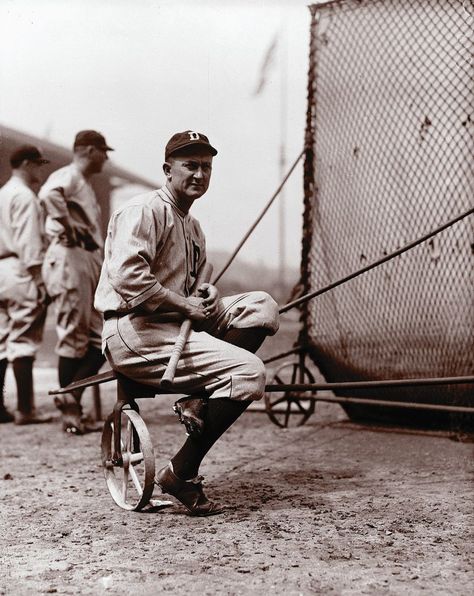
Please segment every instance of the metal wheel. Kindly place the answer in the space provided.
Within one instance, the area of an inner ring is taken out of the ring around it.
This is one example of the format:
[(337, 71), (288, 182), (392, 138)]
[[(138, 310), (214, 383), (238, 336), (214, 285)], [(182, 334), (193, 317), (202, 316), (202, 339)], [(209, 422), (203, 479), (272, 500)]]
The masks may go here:
[(140, 510), (148, 504), (153, 493), (155, 473), (155, 456), (149, 433), (143, 420), (138, 413), (130, 409), (122, 409), (121, 414), (121, 446), (120, 461), (113, 462), (114, 448), (114, 414), (110, 415), (105, 423), (102, 438), (102, 460), (105, 478), (110, 493), (115, 502), (122, 508), (128, 510)]
[[(310, 391), (294, 391), (289, 390), (280, 392), (266, 392), (264, 398), (266, 411), (271, 421), (278, 426), (282, 428), (301, 426), (307, 421), (314, 412), (315, 408), (315, 399)], [(284, 384), (307, 383), (314, 383), (314, 377), (310, 371), (299, 361), (294, 362), (287, 362), (281, 365), (275, 372), (269, 384)]]

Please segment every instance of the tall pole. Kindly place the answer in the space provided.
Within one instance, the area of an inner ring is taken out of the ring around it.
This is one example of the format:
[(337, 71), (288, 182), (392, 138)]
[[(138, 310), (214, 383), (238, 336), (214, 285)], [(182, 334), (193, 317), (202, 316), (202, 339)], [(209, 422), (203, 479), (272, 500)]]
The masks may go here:
[[(286, 28), (282, 22), (280, 33), (279, 55), (280, 85), (280, 132), (279, 167), (280, 181), (285, 176), (286, 168), (286, 152), (287, 130), (287, 108), (288, 92), (287, 85), (288, 63), (287, 49)], [(283, 287), (286, 282), (286, 229), (285, 192), (283, 188), (279, 197), (278, 249), (279, 259), (279, 277)]]

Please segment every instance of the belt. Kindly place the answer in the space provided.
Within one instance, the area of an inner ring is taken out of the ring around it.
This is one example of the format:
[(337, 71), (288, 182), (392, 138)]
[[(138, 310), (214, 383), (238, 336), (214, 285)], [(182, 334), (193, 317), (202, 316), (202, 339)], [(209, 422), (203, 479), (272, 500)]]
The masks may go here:
[(155, 312), (153, 313), (148, 313), (141, 311), (130, 311), (124, 312), (110, 311), (106, 311), (102, 314), (105, 321), (106, 321), (112, 318), (121, 318), (128, 315), (135, 314), (141, 314), (142, 316), (153, 317), (153, 322), (162, 323), (181, 323), (185, 318), (183, 314), (174, 312), (160, 313)]
[(91, 243), (90, 241), (85, 240), (82, 238), (75, 238), (73, 244), (69, 244), (67, 238), (63, 235), (58, 235), (58, 243), (63, 246), (67, 248), (73, 248), (78, 247), (89, 252), (94, 252), (100, 248), (95, 242)]
[(100, 248), (95, 242), (91, 242), (87, 240), (81, 238), (76, 240), (76, 246), (82, 248), (88, 252), (94, 252)]
[(17, 254), (12, 252), (13, 253), (7, 253), (0, 256), (0, 260), (13, 257), (18, 257), (18, 255)]

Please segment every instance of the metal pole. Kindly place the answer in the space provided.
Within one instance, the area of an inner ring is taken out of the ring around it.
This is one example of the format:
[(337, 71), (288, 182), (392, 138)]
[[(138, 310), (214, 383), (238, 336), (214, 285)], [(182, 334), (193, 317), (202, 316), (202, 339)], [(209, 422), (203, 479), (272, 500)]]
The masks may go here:
[(97, 421), (101, 421), (102, 419), (102, 415), (101, 398), (100, 389), (98, 385), (94, 385), (92, 388), (93, 396), (94, 412), (95, 420)]
[[(317, 397), (305, 397), (300, 399), (342, 404), (355, 404), (412, 409), (431, 411), (438, 411), (454, 413), (469, 413), (474, 414), (474, 407), (464, 406), (454, 406), (414, 402), (404, 402), (363, 398), (359, 398), (331, 396), (319, 396)], [(284, 409), (272, 409), (273, 412), (285, 413), (286, 405)], [(267, 409), (263, 410), (250, 410), (252, 413), (257, 411), (268, 413)]]
[(284, 313), (293, 308), (327, 292), (380, 265), (396, 257), (422, 243), (463, 219), (474, 213), (474, 207), (472, 207), (453, 219), (437, 228), (429, 233), (397, 250), (365, 267), (358, 270), (349, 275), (334, 282), (318, 290), (305, 295), (287, 304), (280, 309), (280, 314)]
[[(280, 65), (280, 145), (279, 168), (279, 178), (283, 179), (286, 169), (286, 153), (287, 131), (287, 100), (288, 96), (287, 87), (287, 51), (286, 28), (283, 22), (281, 27), (279, 59)], [(279, 199), (279, 236), (278, 240), (279, 262), (279, 277), (282, 288), (285, 288), (286, 276), (286, 223), (285, 200), (285, 190), (282, 189)]]
[(212, 283), (216, 284), (229, 267), (242, 247), (253, 232), (283, 188), (288, 179), (305, 153), (305, 149), (303, 149), (295, 160), (276, 190), (255, 221), (244, 236), (220, 272), (214, 279)]
[(296, 346), (292, 349), (274, 356), (268, 358), (264, 360), (263, 361), (264, 364), (267, 364), (283, 358), (287, 356), (299, 353), (303, 351), (304, 350), (303, 346)]
[(337, 390), (364, 389), (374, 388), (393, 387), (430, 386), (436, 385), (463, 384), (470, 384), (474, 383), (474, 376), (461, 376), (457, 377), (423, 378), (403, 379), (372, 381), (359, 381), (347, 382), (298, 384), (282, 384), (268, 385), (265, 390), (267, 392), (304, 391)]

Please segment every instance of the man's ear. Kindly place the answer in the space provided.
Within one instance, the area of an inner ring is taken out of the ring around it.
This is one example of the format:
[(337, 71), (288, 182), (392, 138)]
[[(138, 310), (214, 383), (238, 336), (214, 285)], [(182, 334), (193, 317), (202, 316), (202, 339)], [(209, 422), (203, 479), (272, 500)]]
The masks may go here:
[(166, 161), (163, 165), (163, 171), (166, 177), (169, 178), (170, 176), (171, 169), (171, 165), (167, 162)]

